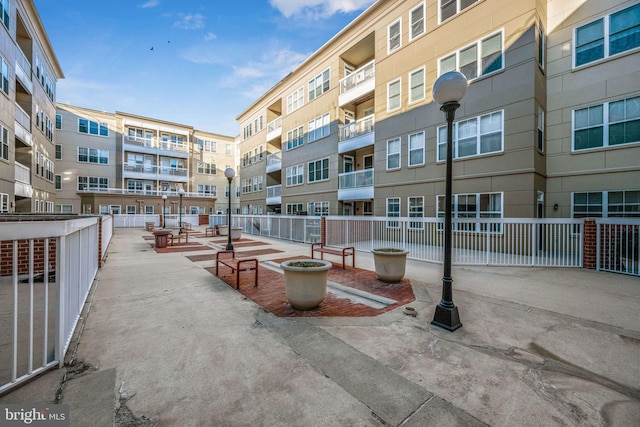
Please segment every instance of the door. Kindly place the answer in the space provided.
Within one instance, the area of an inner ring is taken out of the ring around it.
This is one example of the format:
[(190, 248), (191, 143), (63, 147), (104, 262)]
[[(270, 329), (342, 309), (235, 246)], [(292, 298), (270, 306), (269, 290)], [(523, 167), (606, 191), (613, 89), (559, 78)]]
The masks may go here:
[(343, 215), (345, 216), (349, 216), (353, 215), (353, 204), (350, 202), (347, 202), (343, 203)]
[(353, 172), (354, 170), (354, 158), (351, 156), (344, 156), (343, 159), (343, 171), (344, 173)]

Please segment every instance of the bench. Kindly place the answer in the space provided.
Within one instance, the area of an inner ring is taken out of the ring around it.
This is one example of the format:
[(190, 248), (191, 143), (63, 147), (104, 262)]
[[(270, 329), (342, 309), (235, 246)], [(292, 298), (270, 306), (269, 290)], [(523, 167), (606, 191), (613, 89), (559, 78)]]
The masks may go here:
[(214, 227), (207, 227), (205, 230), (205, 237), (209, 237), (209, 234), (211, 235), (210, 237), (213, 237), (218, 235), (218, 229), (217, 225)]
[(227, 250), (223, 251), (216, 252), (216, 268), (215, 273), (218, 277), (219, 267), (219, 263), (227, 267), (231, 268), (232, 272), (236, 272), (236, 286), (239, 290), (240, 282), (240, 271), (254, 271), (254, 287), (258, 287), (258, 262), (256, 258), (246, 259), (239, 259), (235, 257), (235, 251), (231, 250)]
[(182, 233), (176, 234), (170, 234), (169, 233), (168, 238), (171, 242), (171, 246), (175, 246), (174, 245), (176, 239), (179, 243), (181, 243), (181, 239), (184, 235), (185, 239), (185, 243), (188, 243), (189, 232), (183, 230)]
[(340, 256), (342, 257), (342, 268), (345, 269), (345, 258), (351, 256), (352, 258), (352, 267), (355, 267), (355, 252), (354, 247), (346, 247), (342, 249), (334, 249), (328, 248), (321, 243), (312, 243), (311, 250), (311, 258), (315, 260), (314, 256), (316, 252), (320, 253), (320, 259), (324, 260), (324, 254), (328, 254)]

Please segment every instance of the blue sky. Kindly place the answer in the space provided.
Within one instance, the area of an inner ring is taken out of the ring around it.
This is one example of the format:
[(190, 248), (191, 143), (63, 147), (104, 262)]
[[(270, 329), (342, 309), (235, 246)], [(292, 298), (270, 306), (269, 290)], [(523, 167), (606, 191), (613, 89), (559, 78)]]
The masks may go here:
[(108, 112), (120, 111), (193, 126), (198, 129), (233, 136), (240, 132), (235, 118), (263, 93), (279, 81), (374, 2), (369, 0), (114, 0), (109, 2), (80, 0), (33, 0), (36, 6), (66, 78), (57, 82), (57, 101)]

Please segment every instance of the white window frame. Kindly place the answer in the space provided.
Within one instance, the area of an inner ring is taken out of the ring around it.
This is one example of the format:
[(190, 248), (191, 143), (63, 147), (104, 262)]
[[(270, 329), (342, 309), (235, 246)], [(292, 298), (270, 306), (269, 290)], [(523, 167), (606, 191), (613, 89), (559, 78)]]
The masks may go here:
[[(392, 81), (387, 84), (387, 111), (389, 112), (393, 111), (398, 110), (402, 107), (401, 90), (402, 86), (401, 77)], [(391, 87), (396, 84), (398, 85), (397, 92), (391, 93)], [(397, 96), (397, 107), (392, 108), (392, 100), (396, 99)]]
[[(461, 9), (461, 0), (438, 0), (438, 23), (440, 24), (451, 19), (452, 19), (465, 10), (472, 6), (480, 0), (473, 0), (473, 2), (468, 5), (465, 9)], [(456, 12), (452, 15), (443, 20), (442, 17), (442, 2), (448, 3), (455, 2), (456, 4)]]
[[(401, 201), (400, 197), (394, 197), (390, 198), (386, 198), (385, 205), (386, 213), (386, 217), (391, 218), (399, 218), (401, 215)], [(400, 221), (398, 220), (390, 221), (392, 220), (387, 220), (387, 228), (391, 228), (396, 229), (400, 228)], [(397, 213), (395, 210), (395, 206), (397, 206)], [(393, 205), (394, 209), (390, 210)]]
[[(622, 102), (626, 103), (632, 100), (640, 105), (640, 96), (625, 98), (606, 102), (602, 104), (598, 104), (576, 109), (572, 111), (572, 143), (571, 148), (572, 152), (585, 152), (593, 150), (604, 149), (620, 146), (627, 146), (640, 142), (640, 140), (618, 144), (610, 145), (609, 141), (610, 131), (610, 126), (621, 123), (626, 123), (633, 120), (633, 119), (619, 121), (617, 122), (611, 123), (610, 118), (610, 104), (615, 103)], [(602, 145), (598, 146), (579, 149), (576, 149), (575, 144), (575, 134), (577, 130), (588, 129), (594, 128), (598, 126), (602, 126)], [(600, 125), (596, 124), (577, 129), (576, 126), (576, 112), (590, 109), (600, 107), (602, 110), (602, 121)]]
[[(307, 171), (308, 177), (307, 182), (312, 183), (324, 181), (329, 181), (329, 157), (325, 158), (309, 162), (308, 161), (307, 167)], [(326, 168), (323, 166), (326, 161)], [(319, 173), (320, 178), (316, 177)], [(313, 173), (313, 179), (311, 178)]]
[[(408, 74), (408, 103), (411, 104), (425, 99), (425, 79), (426, 71), (424, 66), (413, 71)], [(422, 73), (422, 79), (420, 83), (416, 84), (413, 82), (414, 76), (418, 74), (418, 73)], [(414, 88), (418, 88), (421, 87), (421, 92), (419, 97), (413, 98)]]
[(291, 113), (304, 105), (304, 86), (302, 86), (287, 96), (287, 114)]
[(546, 57), (546, 39), (545, 30), (541, 23), (538, 23), (537, 27), (536, 40), (536, 47), (537, 49), (536, 56), (539, 67), (543, 70), (545, 69)]
[[(386, 165), (386, 170), (398, 170), (402, 168), (401, 159), (401, 146), (402, 144), (400, 136), (389, 140), (387, 140), (386, 149), (387, 160)], [(397, 157), (398, 163), (397, 167), (390, 167), (390, 160)], [(390, 145), (397, 143), (397, 151), (391, 151)]]
[(308, 122), (307, 142), (313, 142), (317, 140), (321, 139), (330, 135), (330, 113), (326, 113)]
[(330, 90), (330, 82), (331, 76), (330, 67), (328, 67), (308, 82), (308, 101), (310, 102), (322, 95)]
[(545, 142), (545, 122), (544, 117), (545, 113), (543, 108), (539, 105), (537, 108), (537, 119), (536, 142), (536, 147), (540, 152), (544, 152)]
[[(469, 82), (471, 82), (494, 74), (503, 71), (505, 68), (505, 49), (504, 45), (505, 41), (504, 32), (504, 27), (499, 30), (488, 34), (484, 37), (462, 47), (454, 52), (450, 52), (442, 57), (438, 58), (437, 64), (438, 68), (438, 77), (445, 73), (444, 72), (452, 70), (443, 71), (442, 62), (453, 57), (455, 60), (455, 66), (453, 70), (463, 72), (460, 69), (460, 59), (461, 53), (473, 47), (476, 49), (475, 67), (476, 76), (468, 79)], [(484, 73), (483, 68), (482, 59), (484, 58), (483, 53), (483, 42), (487, 41), (500, 34), (500, 46), (501, 64), (500, 68)]]
[(0, 125), (0, 159), (9, 160), (9, 147), (8, 128), (7, 128), (2, 125)]
[[(422, 35), (426, 33), (425, 4), (426, 3), (422, 2), (409, 11), (409, 40), (410, 42), (414, 40)], [(414, 12), (421, 8), (421, 16), (414, 22)], [(417, 24), (421, 24), (422, 30), (416, 34), (414, 34), (414, 26)]]
[(302, 203), (287, 203), (285, 213), (286, 211), (286, 215), (296, 215), (298, 211), (299, 212), (302, 212), (304, 209), (304, 204)]
[[(421, 131), (416, 133), (410, 134), (408, 137), (408, 167), (412, 167), (421, 166), (425, 164), (425, 132)], [(422, 154), (422, 161), (418, 163), (413, 163), (411, 154), (419, 150)], [(413, 143), (417, 143), (417, 146), (414, 146)]]
[(10, 71), (9, 63), (3, 58), (5, 57), (0, 57), (1, 68), (0, 73), (1, 74), (0, 79), (1, 79), (0, 83), (0, 87), (3, 92), (7, 95), (9, 95), (9, 69)]
[[(98, 122), (91, 120), (83, 118), (78, 118), (77, 129), (77, 133), (90, 135), (94, 136), (105, 137), (109, 137), (109, 128), (107, 122)], [(86, 121), (87, 131), (88, 132), (84, 132), (80, 130), (80, 125), (81, 121)], [(92, 132), (92, 124), (97, 128), (96, 133)], [(105, 134), (102, 132), (105, 131)]]
[[(484, 193), (464, 193), (452, 195), (452, 218), (504, 218), (504, 192), (486, 192)], [(491, 233), (501, 233), (502, 229), (500, 224), (479, 223), (459, 223), (454, 225), (453, 230), (457, 232), (487, 232), (488, 229)], [(436, 195), (436, 212), (438, 218), (444, 218), (445, 213), (444, 206), (445, 195)], [(474, 199), (475, 212), (467, 209), (463, 211), (459, 211), (460, 201), (461, 197), (467, 200)], [(481, 211), (480, 209), (482, 205), (482, 198), (488, 196), (488, 207), (491, 207), (496, 202), (495, 198), (499, 197), (499, 201), (497, 209)], [(442, 223), (438, 223), (438, 229), (442, 229)]]
[[(387, 28), (387, 54), (390, 54), (398, 50), (402, 47), (402, 21), (400, 17), (398, 19), (390, 24)], [(395, 27), (397, 24), (398, 30), (397, 36), (394, 36), (392, 41), (392, 27)], [(397, 37), (397, 46), (394, 46), (394, 41)]]
[(9, 212), (9, 194), (5, 193), (0, 193), (0, 212)]
[[(500, 110), (470, 118), (454, 122), (453, 135), (453, 159), (464, 158), (472, 158), (502, 152), (504, 151), (504, 110)], [(486, 117), (497, 115), (500, 114), (500, 150), (482, 152), (482, 136), (497, 132), (495, 131), (483, 133), (481, 129), (482, 119)], [(461, 156), (458, 155), (459, 123), (466, 123), (476, 119), (476, 154)], [(437, 128), (437, 135), (436, 158), (437, 164), (446, 161), (446, 146), (447, 142), (446, 133), (447, 128), (446, 125)]]
[(288, 151), (296, 148), (304, 144), (304, 126), (300, 126), (287, 132), (286, 149)]
[(304, 166), (305, 165), (301, 164), (291, 166), (286, 169), (286, 182), (285, 180), (286, 187), (290, 187), (294, 186), (303, 185), (304, 183)]
[[(424, 196), (409, 196), (407, 199), (407, 210), (409, 218), (424, 218)], [(409, 221), (408, 226), (409, 229), (418, 230), (424, 229), (424, 222), (420, 221)], [(417, 204), (414, 202), (418, 202)]]
[[(77, 162), (83, 163), (87, 163), (99, 165), (109, 165), (109, 150), (100, 149), (84, 147), (77, 147)], [(81, 151), (86, 149), (86, 153), (82, 156), (86, 156), (86, 160), (81, 160)], [(106, 159), (106, 163), (102, 162), (101, 159)], [(91, 161), (92, 157), (96, 159), (96, 161)]]

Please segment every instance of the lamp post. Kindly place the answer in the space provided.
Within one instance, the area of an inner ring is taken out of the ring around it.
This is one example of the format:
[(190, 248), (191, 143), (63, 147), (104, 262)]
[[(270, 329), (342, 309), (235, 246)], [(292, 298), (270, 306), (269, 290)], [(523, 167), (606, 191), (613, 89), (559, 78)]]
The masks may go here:
[(166, 204), (167, 196), (165, 193), (163, 196), (162, 194), (163, 206), (162, 218), (163, 220), (163, 229), (166, 228)]
[(182, 200), (183, 196), (185, 193), (184, 189), (182, 187), (178, 190), (179, 198), (180, 196), (179, 215), (179, 234), (182, 234)]
[(226, 250), (234, 250), (232, 243), (231, 234), (231, 210), (232, 188), (232, 181), (235, 175), (235, 170), (229, 167), (225, 169), (224, 174), (228, 180), (229, 184), (229, 193), (228, 216), (228, 240)]
[(452, 251), (452, 162), (453, 124), (456, 109), (460, 106), (459, 101), (464, 97), (467, 86), (467, 81), (463, 73), (452, 71), (444, 74), (438, 78), (433, 87), (433, 95), (434, 101), (441, 105), (440, 110), (445, 113), (447, 124), (445, 199), (444, 254), (444, 265), (442, 299), (436, 307), (435, 314), (431, 324), (441, 327), (450, 331), (454, 331), (463, 325), (460, 321), (458, 309), (453, 302), (452, 295), (451, 261)]

